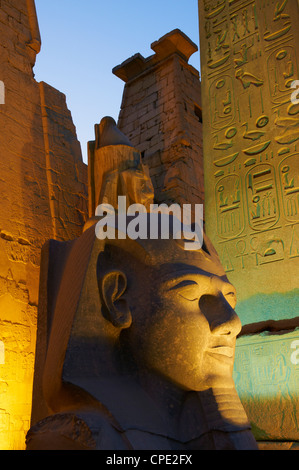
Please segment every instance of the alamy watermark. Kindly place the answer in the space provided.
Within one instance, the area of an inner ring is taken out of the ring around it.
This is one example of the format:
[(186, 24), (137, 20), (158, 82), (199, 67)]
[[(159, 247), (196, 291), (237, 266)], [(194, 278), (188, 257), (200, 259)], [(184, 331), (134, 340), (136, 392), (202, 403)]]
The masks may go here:
[(291, 100), (292, 104), (299, 104), (299, 80), (294, 80), (291, 84), (291, 88), (296, 90), (291, 94)]
[(294, 352), (292, 352), (291, 357), (291, 363), (295, 365), (298, 365), (299, 363), (299, 340), (294, 340), (291, 344), (291, 349), (294, 349)]
[(5, 86), (3, 81), (0, 81), (0, 105), (3, 104), (5, 104)]
[(183, 204), (182, 209), (179, 204), (172, 204), (170, 207), (165, 204), (151, 204), (149, 212), (143, 204), (133, 204), (127, 207), (126, 196), (118, 196), (118, 209), (117, 213), (112, 205), (108, 204), (100, 204), (96, 210), (95, 215), (102, 218), (97, 224), (95, 229), (97, 238), (102, 239), (116, 239), (116, 227), (118, 232), (117, 239), (124, 239), (128, 236), (131, 240), (144, 239), (167, 239), (171, 238), (184, 240), (184, 248), (189, 251), (201, 249), (203, 242), (203, 204), (195, 204), (193, 214), (193, 223), (192, 220), (192, 209), (191, 204)]

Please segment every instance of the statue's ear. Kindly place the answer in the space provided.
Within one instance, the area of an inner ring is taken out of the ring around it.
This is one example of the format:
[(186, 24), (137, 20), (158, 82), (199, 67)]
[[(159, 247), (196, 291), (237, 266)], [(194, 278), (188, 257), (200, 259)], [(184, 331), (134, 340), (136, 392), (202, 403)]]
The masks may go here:
[(121, 271), (114, 271), (106, 274), (104, 276), (101, 283), (101, 293), (104, 304), (103, 313), (106, 319), (112, 323), (116, 328), (127, 328), (131, 325), (132, 319), (131, 313), (127, 301), (124, 296), (127, 286), (127, 278)]

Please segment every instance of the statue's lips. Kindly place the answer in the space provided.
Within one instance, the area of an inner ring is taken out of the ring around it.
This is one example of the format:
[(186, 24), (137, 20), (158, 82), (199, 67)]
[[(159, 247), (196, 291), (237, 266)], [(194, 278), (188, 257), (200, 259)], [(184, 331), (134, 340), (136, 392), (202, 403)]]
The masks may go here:
[(234, 349), (233, 347), (225, 346), (217, 346), (215, 347), (209, 348), (207, 351), (208, 354), (213, 355), (217, 355), (224, 356), (229, 358), (233, 358), (234, 354)]

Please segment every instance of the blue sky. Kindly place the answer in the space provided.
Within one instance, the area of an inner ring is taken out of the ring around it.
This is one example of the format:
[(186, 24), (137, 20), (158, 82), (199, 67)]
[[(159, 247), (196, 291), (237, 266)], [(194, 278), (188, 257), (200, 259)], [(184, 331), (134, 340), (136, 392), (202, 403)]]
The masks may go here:
[[(94, 140), (94, 124), (99, 123), (102, 117), (109, 115), (117, 120), (120, 108), (124, 83), (112, 74), (112, 68), (138, 52), (147, 57), (153, 53), (149, 45), (175, 28), (179, 28), (195, 43), (199, 45), (197, 0), (83, 0), (35, 0), (42, 41), (42, 47), (34, 69), (36, 81), (44, 81), (65, 94), (81, 144), (84, 161), (86, 162), (86, 154), (87, 140)], [(191, 57), (189, 62), (199, 70), (200, 66), (199, 52)]]

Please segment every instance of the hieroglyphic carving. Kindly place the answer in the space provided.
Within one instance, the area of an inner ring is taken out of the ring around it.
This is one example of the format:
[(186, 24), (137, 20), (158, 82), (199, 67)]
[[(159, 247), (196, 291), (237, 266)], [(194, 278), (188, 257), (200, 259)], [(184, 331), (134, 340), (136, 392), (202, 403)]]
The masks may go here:
[[(299, 223), (299, 166), (297, 148), (299, 144), (299, 104), (291, 102), (292, 83), (299, 78), (298, 62), (296, 48), (299, 43), (299, 21), (298, 4), (296, 0), (275, 0), (268, 2), (253, 0), (199, 0), (199, 5), (204, 136), (206, 227), (222, 257), (222, 263), (239, 289), (240, 297), (246, 292), (253, 295), (259, 287), (259, 278), (270, 277), (273, 263), (287, 263), (291, 281), (283, 287), (280, 280), (269, 289), (282, 291), (295, 288), (293, 280), (296, 272)], [(254, 280), (250, 286), (238, 274), (255, 268)], [(218, 223), (215, 232), (215, 218)]]
[(213, 81), (210, 86), (211, 117), (211, 124), (214, 129), (222, 129), (224, 128), (233, 121), (235, 114), (235, 108), (233, 92), (233, 83), (232, 78), (228, 75), (229, 76), (224, 76), (219, 79)]
[[(298, 336), (295, 331), (281, 335), (253, 336), (240, 338), (238, 343), (234, 371), (234, 377), (237, 390), (257, 432), (261, 431), (261, 435), (257, 434), (257, 438), (264, 438), (266, 433), (271, 435), (271, 439), (297, 439), (299, 426), (298, 417), (298, 400), (296, 396), (298, 389)], [(271, 400), (271, 413), (269, 416), (269, 400)]]
[(218, 234), (221, 238), (230, 238), (238, 235), (244, 230), (244, 223), (243, 202), (241, 198), (242, 191), (241, 186), (241, 182), (239, 176), (234, 174), (225, 177), (219, 180), (216, 186), (216, 195), (218, 206), (217, 216)]
[(274, 169), (270, 164), (261, 164), (260, 165), (256, 165), (246, 174), (246, 190), (248, 214), (248, 222), (250, 227), (254, 230), (259, 230), (269, 228), (275, 225), (279, 218), (279, 210)]
[(282, 160), (279, 167), (280, 173), (281, 184), (283, 205), (285, 217), (288, 221), (293, 222), (299, 222), (299, 185), (298, 164), (298, 160), (299, 154), (294, 154), (286, 157)]

